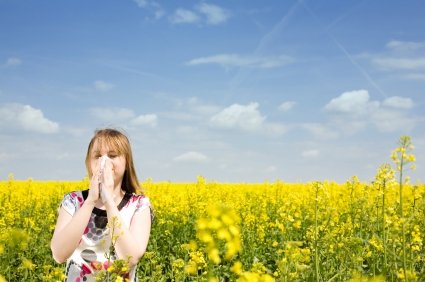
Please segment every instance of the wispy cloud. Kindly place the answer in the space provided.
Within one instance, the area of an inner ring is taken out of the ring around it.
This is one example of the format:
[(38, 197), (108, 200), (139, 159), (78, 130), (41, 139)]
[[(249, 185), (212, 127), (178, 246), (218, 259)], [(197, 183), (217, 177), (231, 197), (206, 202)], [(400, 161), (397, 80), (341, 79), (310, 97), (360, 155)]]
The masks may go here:
[(135, 114), (133, 110), (126, 108), (99, 108), (95, 107), (97, 108), (91, 108), (90, 111), (91, 115), (98, 119), (102, 121), (109, 122), (117, 122), (125, 120), (128, 120), (135, 117)]
[(283, 55), (279, 56), (270, 56), (266, 57), (260, 56), (243, 56), (236, 54), (218, 54), (218, 55), (196, 58), (191, 60), (186, 64), (192, 66), (210, 64), (216, 64), (226, 68), (238, 67), (255, 68), (266, 69), (275, 68), (290, 64), (293, 60), (291, 57)]
[(23, 130), (24, 131), (40, 133), (55, 133), (59, 131), (59, 124), (46, 118), (43, 112), (39, 109), (33, 108), (32, 106), (15, 103), (11, 104), (6, 104), (0, 105), (0, 127), (2, 128)]
[(320, 155), (320, 151), (316, 149), (309, 149), (311, 150), (306, 150), (301, 153), (301, 156), (304, 158), (314, 158), (319, 156)]
[(156, 1), (148, 0), (133, 0), (140, 8), (147, 9), (153, 11), (153, 12), (155, 19), (159, 19), (163, 17), (165, 14), (165, 12), (161, 5)]
[(412, 99), (410, 98), (406, 98), (397, 96), (393, 96), (385, 99), (382, 104), (389, 107), (401, 109), (409, 109), (413, 108), (414, 104)]
[(200, 19), (200, 17), (194, 12), (193, 11), (181, 8), (178, 8), (170, 18), (170, 20), (171, 22), (176, 24), (187, 23), (195, 23), (199, 21)]
[(94, 86), (97, 91), (105, 92), (111, 90), (114, 86), (114, 84), (100, 80), (98, 80), (94, 82)]
[(199, 98), (195, 97), (191, 97), (183, 101), (180, 101), (182, 107), (191, 111), (198, 114), (205, 115), (209, 115), (214, 114), (220, 111), (220, 107), (213, 104), (208, 104), (200, 100)]
[(134, 0), (134, 1), (139, 7), (143, 7), (142, 8), (147, 6), (149, 2), (148, 0)]
[(330, 127), (326, 125), (317, 123), (305, 123), (301, 125), (301, 128), (305, 129), (307, 131), (317, 138), (320, 139), (326, 140), (338, 138), (340, 135), (339, 133)]
[(226, 22), (229, 17), (230, 17), (230, 13), (224, 9), (216, 5), (204, 3), (198, 4), (197, 9), (198, 11), (206, 16), (206, 21), (208, 24), (215, 25), (220, 24)]
[(342, 93), (341, 95), (333, 99), (325, 105), (324, 110), (336, 118), (332, 119), (334, 125), (345, 133), (353, 134), (371, 125), (375, 127), (380, 131), (385, 132), (394, 132), (400, 130), (410, 130), (417, 124), (418, 118), (411, 116), (408, 110), (414, 107), (414, 102), (410, 98), (394, 96), (386, 98), (382, 101), (372, 101), (367, 90), (357, 90)]
[(296, 104), (296, 102), (292, 101), (286, 101), (282, 103), (281, 103), (278, 108), (280, 111), (285, 112), (290, 111)]
[(384, 132), (394, 132), (399, 131), (407, 132), (411, 130), (416, 126), (418, 122), (418, 118), (407, 115), (405, 112), (385, 108), (382, 108), (371, 115), (370, 121), (379, 131)]
[(14, 67), (18, 66), (22, 64), (22, 60), (18, 58), (15, 57), (11, 57), (6, 60), (6, 62), (2, 65), (5, 67)]
[(134, 126), (147, 126), (152, 128), (156, 127), (158, 122), (158, 118), (156, 114), (152, 114), (136, 115), (134, 111), (130, 109), (126, 108), (110, 107), (112, 108), (95, 107), (97, 108), (91, 108), (89, 111), (91, 115), (102, 122), (115, 123), (122, 124), (120, 123), (128, 124)]
[(399, 69), (404, 70), (408, 70), (425, 69), (425, 57), (411, 58), (399, 58), (387, 57), (383, 57), (381, 58), (376, 58), (372, 59), (372, 63), (379, 68), (386, 70), (395, 70)]
[(404, 51), (402, 52), (408, 51), (412, 51), (417, 50), (423, 48), (425, 48), (425, 42), (421, 42), (403, 41), (393, 40), (389, 42), (386, 45), (387, 48), (397, 51)]
[(192, 9), (181, 8), (177, 8), (169, 19), (173, 24), (183, 24), (204, 23), (208, 25), (217, 25), (225, 23), (230, 17), (230, 13), (225, 9), (217, 5), (206, 3), (204, 2), (199, 4)]
[(397, 77), (401, 79), (410, 80), (418, 80), (420, 81), (425, 80), (425, 42), (402, 41), (392, 40), (386, 44), (386, 49), (381, 52), (381, 54), (371, 55), (366, 56), (370, 61), (371, 65), (380, 70), (387, 72), (392, 72), (393, 77)]
[(258, 103), (251, 103), (247, 105), (234, 104), (224, 109), (210, 118), (210, 124), (215, 127), (228, 129), (237, 128), (244, 130), (250, 131), (255, 130), (260, 128), (266, 118), (262, 116), (258, 109)]
[(206, 162), (210, 159), (207, 156), (199, 152), (194, 151), (191, 151), (187, 152), (175, 157), (173, 160), (177, 162), (194, 162), (199, 163)]
[(425, 73), (410, 73), (402, 76), (404, 79), (413, 80), (425, 81)]
[(284, 124), (272, 122), (266, 122), (263, 124), (264, 132), (265, 134), (277, 136), (282, 135), (289, 131), (291, 127), (291, 126), (286, 125)]
[(134, 125), (138, 126), (141, 125), (145, 125), (153, 128), (157, 126), (158, 119), (157, 115), (153, 114), (148, 114), (144, 115), (140, 115), (136, 117), (131, 120), (131, 124)]

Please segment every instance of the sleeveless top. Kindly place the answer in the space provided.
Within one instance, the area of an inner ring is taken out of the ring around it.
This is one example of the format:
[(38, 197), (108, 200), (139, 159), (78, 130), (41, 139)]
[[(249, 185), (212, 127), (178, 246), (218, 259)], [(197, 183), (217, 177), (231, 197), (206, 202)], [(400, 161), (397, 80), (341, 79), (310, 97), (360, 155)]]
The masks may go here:
[[(109, 266), (116, 258), (114, 251), (110, 254), (111, 246), (111, 229), (108, 223), (106, 211), (94, 207), (88, 223), (77, 248), (67, 260), (66, 265), (66, 282), (90, 282), (95, 281), (95, 275), (98, 270), (106, 270)], [(126, 192), (118, 207), (122, 220), (122, 224), (129, 226), (134, 215), (146, 209), (151, 207), (149, 199), (143, 195), (134, 194)], [(60, 205), (68, 213), (73, 216), (76, 212), (83, 204), (88, 194), (88, 190), (71, 192), (65, 195)], [(131, 281), (137, 281), (136, 265), (125, 273), (123, 278), (127, 278)]]

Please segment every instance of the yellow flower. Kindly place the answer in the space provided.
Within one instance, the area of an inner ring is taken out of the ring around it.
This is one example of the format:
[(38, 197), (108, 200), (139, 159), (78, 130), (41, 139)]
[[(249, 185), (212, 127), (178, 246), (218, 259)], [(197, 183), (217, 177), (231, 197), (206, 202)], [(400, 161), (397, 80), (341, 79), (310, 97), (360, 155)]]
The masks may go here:
[(196, 275), (198, 271), (198, 267), (196, 263), (192, 261), (188, 261), (190, 262), (187, 264), (185, 269), (188, 274), (191, 275)]
[(294, 228), (299, 229), (301, 228), (301, 222), (302, 221), (298, 220), (297, 221), (293, 223)]
[(226, 228), (222, 228), (218, 230), (217, 235), (218, 238), (224, 240), (228, 241), (231, 240), (231, 235), (227, 229)]
[(27, 269), (32, 270), (34, 269), (36, 265), (34, 264), (33, 263), (31, 260), (24, 258), (22, 262), (22, 266)]
[(241, 274), (243, 270), (242, 263), (240, 261), (236, 261), (232, 267), (230, 269), (232, 272), (238, 275), (240, 275)]
[(208, 257), (214, 262), (212, 263), (219, 264), (221, 261), (219, 253), (219, 250), (216, 248), (211, 248), (208, 252)]
[(271, 276), (268, 274), (266, 274), (261, 277), (262, 278), (261, 281), (264, 282), (275, 282), (275, 279)]
[(199, 239), (205, 243), (209, 243), (213, 241), (214, 240), (210, 233), (207, 231), (200, 231), (198, 234)]
[(175, 268), (183, 268), (185, 264), (184, 260), (182, 259), (177, 259), (173, 261), (172, 266)]

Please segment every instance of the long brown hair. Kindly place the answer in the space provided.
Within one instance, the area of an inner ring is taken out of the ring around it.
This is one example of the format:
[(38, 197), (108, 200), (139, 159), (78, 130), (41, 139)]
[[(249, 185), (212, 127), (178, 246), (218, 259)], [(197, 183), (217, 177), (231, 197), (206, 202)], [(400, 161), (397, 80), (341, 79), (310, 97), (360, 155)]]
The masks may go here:
[(118, 130), (109, 128), (96, 130), (89, 144), (86, 157), (85, 162), (89, 177), (90, 178), (92, 177), (93, 173), (90, 166), (90, 161), (92, 149), (97, 141), (100, 147), (106, 146), (115, 150), (119, 154), (124, 155), (126, 162), (126, 166), (123, 178), (122, 183), (121, 189), (126, 192), (133, 193), (140, 192), (140, 184), (137, 177), (135, 168), (133, 160), (132, 152), (129, 140), (125, 134)]

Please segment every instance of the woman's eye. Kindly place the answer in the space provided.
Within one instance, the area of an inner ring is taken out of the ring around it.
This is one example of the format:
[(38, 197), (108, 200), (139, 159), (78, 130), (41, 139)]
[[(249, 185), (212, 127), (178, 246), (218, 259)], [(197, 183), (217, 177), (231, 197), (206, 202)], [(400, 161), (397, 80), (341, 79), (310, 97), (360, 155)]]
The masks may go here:
[(117, 157), (118, 156), (114, 154), (111, 154), (107, 156), (112, 159)]

